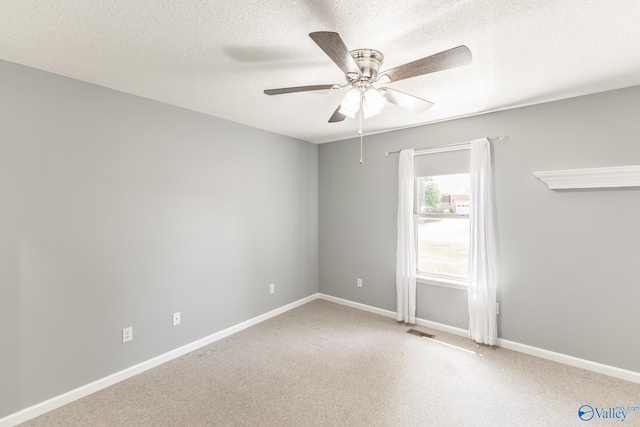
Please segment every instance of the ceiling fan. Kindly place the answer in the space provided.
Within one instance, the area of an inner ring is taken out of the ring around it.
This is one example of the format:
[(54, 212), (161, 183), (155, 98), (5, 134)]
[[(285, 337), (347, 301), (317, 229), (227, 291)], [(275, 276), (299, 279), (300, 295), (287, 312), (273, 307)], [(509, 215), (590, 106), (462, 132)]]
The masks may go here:
[(379, 114), (387, 101), (413, 112), (420, 113), (430, 108), (434, 103), (387, 87), (375, 87), (379, 82), (384, 84), (469, 64), (472, 59), (471, 51), (463, 45), (396, 67), (380, 73), (379, 70), (384, 58), (379, 51), (371, 49), (357, 49), (350, 52), (337, 32), (311, 32), (309, 35), (314, 41), (338, 66), (345, 74), (347, 84), (329, 84), (293, 87), (263, 90), (266, 95), (276, 95), (299, 92), (333, 89), (339, 89), (350, 86), (351, 88), (329, 120), (330, 123), (343, 121), (347, 117), (355, 118), (358, 112), (360, 120)]

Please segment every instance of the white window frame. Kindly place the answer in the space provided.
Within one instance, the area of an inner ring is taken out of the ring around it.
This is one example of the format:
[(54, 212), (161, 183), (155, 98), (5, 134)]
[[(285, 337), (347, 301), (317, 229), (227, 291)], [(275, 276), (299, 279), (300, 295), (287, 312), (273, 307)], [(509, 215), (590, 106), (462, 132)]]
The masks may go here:
[[(468, 280), (461, 280), (449, 277), (444, 277), (433, 275), (426, 275), (422, 272), (416, 269), (416, 281), (419, 283), (423, 283), (450, 288), (468, 291)], [(460, 143), (414, 151), (414, 156), (426, 155), (453, 151), (466, 150), (471, 148), (471, 142), (463, 142), (465, 143)], [(414, 208), (414, 234), (415, 232), (416, 258), (418, 255), (418, 216), (417, 209)], [(416, 189), (414, 194), (417, 194), (417, 187)]]

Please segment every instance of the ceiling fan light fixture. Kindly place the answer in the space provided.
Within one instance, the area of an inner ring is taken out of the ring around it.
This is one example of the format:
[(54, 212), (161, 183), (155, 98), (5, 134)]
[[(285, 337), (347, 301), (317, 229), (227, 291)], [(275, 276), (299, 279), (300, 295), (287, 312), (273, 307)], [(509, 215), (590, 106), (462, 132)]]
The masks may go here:
[(381, 110), (368, 107), (366, 103), (363, 103), (363, 117), (366, 119), (377, 115), (382, 112), (381, 111)]
[(368, 107), (375, 110), (382, 110), (386, 104), (387, 101), (379, 91), (371, 87), (364, 95), (364, 100)]
[(355, 114), (357, 113), (360, 108), (361, 94), (358, 89), (352, 88), (345, 96), (341, 102), (341, 107), (339, 112), (351, 118), (355, 118)]
[(362, 106), (364, 118), (372, 117), (380, 113), (386, 104), (386, 100), (379, 91), (373, 88), (371, 88), (365, 92)]

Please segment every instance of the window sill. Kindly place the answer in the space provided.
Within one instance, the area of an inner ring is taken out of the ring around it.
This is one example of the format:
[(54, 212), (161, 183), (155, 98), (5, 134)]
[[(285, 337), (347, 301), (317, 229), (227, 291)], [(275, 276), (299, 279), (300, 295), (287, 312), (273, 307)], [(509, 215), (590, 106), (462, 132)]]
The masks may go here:
[(440, 277), (434, 276), (420, 275), (416, 275), (416, 282), (421, 283), (444, 287), (456, 289), (466, 291), (468, 289), (466, 281)]

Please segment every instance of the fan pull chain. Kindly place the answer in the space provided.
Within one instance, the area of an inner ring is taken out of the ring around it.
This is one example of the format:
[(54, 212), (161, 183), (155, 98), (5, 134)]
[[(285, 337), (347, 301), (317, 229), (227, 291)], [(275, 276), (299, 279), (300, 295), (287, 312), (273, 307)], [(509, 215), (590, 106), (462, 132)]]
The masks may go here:
[(363, 100), (364, 96), (362, 93), (360, 99), (359, 120), (359, 124), (360, 146), (360, 163), (362, 166), (363, 162), (363, 124), (362, 126), (363, 120)]

